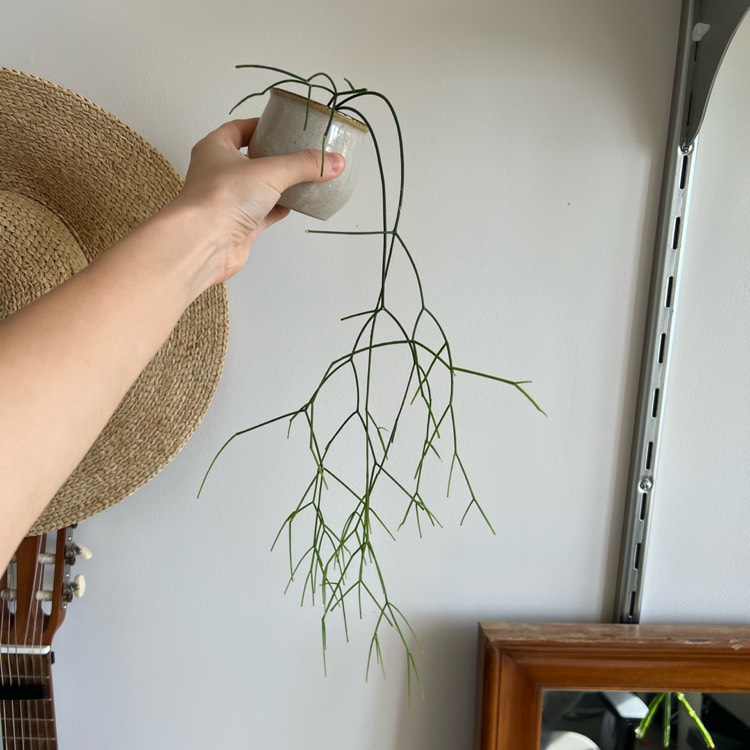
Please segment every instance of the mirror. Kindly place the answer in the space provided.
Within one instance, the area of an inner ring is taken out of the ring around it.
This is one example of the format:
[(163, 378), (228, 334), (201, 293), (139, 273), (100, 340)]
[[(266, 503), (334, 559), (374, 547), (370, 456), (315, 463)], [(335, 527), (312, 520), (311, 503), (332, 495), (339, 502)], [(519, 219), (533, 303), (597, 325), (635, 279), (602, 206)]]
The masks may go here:
[[(748, 724), (750, 701), (750, 626), (735, 626), (522, 623), (481, 623), (479, 628), (475, 750), (568, 750), (564, 745), (554, 747), (549, 734), (578, 707), (587, 711), (600, 701), (617, 702), (617, 698), (600, 694), (623, 693), (619, 700), (623, 704), (634, 696), (643, 702), (651, 695), (665, 691), (685, 693), (698, 715), (716, 698), (722, 707)], [(588, 738), (590, 743), (570, 750), (597, 750), (596, 738)], [(726, 741), (721, 750), (750, 747), (750, 742), (734, 746)], [(658, 728), (660, 719), (653, 719), (652, 730)], [(640, 747), (661, 747), (658, 742)], [(697, 750), (706, 745), (686, 745)], [(585, 738), (585, 732), (570, 730)], [(679, 739), (679, 725), (673, 741)]]
[[(665, 710), (664, 693), (620, 691), (593, 691), (585, 692), (544, 690), (543, 697), (542, 730), (539, 750), (641, 750), (666, 747), (672, 750), (695, 750), (713, 745), (719, 750), (738, 750), (750, 747), (750, 694), (704, 693), (690, 693), (679, 699), (674, 694)], [(656, 701), (660, 701), (642, 736), (638, 738), (638, 729), (649, 717), (649, 708)]]

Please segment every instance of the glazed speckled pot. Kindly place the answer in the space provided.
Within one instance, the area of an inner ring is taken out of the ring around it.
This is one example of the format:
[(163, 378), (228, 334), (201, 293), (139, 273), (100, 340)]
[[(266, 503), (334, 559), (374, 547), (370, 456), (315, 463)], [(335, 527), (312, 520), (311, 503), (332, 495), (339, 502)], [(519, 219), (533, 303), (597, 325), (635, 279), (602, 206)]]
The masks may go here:
[(330, 119), (331, 109), (317, 102), (306, 98), (282, 89), (275, 88), (270, 91), (270, 97), (248, 147), (248, 155), (253, 158), (283, 154), (305, 149), (320, 150), (324, 143), (325, 151), (341, 153), (346, 158), (346, 168), (341, 175), (325, 183), (305, 183), (291, 187), (282, 194), (280, 204), (307, 215), (324, 220), (328, 219), (348, 201), (354, 190), (362, 147), (369, 134), (367, 126), (358, 120), (338, 112)]

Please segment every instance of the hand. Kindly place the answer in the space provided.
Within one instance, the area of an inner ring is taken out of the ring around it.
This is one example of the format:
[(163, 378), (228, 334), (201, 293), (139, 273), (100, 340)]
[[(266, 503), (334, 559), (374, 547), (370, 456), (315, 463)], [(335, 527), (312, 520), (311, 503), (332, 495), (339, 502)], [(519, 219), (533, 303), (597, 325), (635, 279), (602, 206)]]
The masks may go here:
[[(227, 279), (245, 263), (250, 246), (260, 232), (289, 213), (276, 205), (281, 193), (295, 183), (330, 179), (344, 170), (343, 158), (326, 154), (324, 175), (320, 177), (321, 155), (313, 151), (251, 160), (239, 150), (248, 143), (257, 120), (228, 122), (195, 145), (185, 185), (178, 197), (64, 283), (0, 322), (0, 571), (4, 568), (21, 538), (89, 449), (133, 382), (162, 345), (187, 307), (209, 286)], [(43, 466), (35, 458), (44, 455)]]
[(312, 150), (296, 152), (288, 155), (250, 159), (239, 150), (248, 144), (258, 122), (256, 119), (229, 121), (206, 136), (194, 146), (184, 188), (177, 201), (206, 209), (205, 218), (214, 233), (218, 258), (217, 271), (213, 283), (221, 282), (235, 274), (246, 262), (250, 247), (260, 232), (286, 216), (290, 210), (277, 205), (281, 193), (292, 185), (303, 182), (324, 182), (340, 174), (346, 165), (340, 154), (326, 154), (323, 174), (321, 177), (321, 152)]

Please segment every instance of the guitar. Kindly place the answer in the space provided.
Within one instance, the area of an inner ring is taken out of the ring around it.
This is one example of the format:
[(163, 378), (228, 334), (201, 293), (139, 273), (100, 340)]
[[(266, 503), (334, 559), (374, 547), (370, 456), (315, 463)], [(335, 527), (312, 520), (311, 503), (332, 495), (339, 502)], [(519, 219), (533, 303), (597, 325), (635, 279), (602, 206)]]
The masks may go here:
[(0, 746), (4, 750), (58, 750), (55, 720), (51, 668), (54, 658), (51, 646), (53, 637), (64, 619), (68, 604), (85, 593), (85, 578), (79, 574), (71, 581), (70, 570), (77, 557), (90, 558), (91, 554), (84, 546), (73, 542), (73, 527), (51, 533), (24, 539), (0, 581)]

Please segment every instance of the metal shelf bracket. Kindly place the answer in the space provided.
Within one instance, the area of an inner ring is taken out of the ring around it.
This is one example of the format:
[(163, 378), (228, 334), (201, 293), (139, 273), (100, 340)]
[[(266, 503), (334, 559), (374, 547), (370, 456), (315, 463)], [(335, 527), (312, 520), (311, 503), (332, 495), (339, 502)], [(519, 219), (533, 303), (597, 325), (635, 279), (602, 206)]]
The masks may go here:
[(735, 33), (750, 9), (750, 0), (683, 0), (665, 163), (663, 175), (646, 326), (628, 481), (615, 608), (615, 621), (627, 623), (639, 623), (650, 526), (655, 495), (658, 488), (657, 467), (678, 295), (684, 236), (686, 232), (693, 169), (698, 145), (698, 137), (715, 79), (724, 56)]

